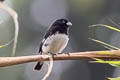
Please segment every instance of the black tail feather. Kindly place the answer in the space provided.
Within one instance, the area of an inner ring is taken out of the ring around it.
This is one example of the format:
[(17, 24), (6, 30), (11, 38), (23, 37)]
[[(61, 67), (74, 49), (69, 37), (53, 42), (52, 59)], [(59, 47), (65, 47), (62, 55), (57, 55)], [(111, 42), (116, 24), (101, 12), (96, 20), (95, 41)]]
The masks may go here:
[(39, 62), (38, 62), (34, 69), (35, 70), (40, 70), (42, 68), (43, 64), (42, 62), (42, 64)]

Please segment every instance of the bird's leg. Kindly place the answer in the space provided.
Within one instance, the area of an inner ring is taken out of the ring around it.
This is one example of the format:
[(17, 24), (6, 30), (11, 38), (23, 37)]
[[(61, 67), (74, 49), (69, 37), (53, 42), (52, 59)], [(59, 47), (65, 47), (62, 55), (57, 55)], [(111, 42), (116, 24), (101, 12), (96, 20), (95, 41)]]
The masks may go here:
[[(71, 55), (69, 53), (71, 52), (65, 52), (64, 54), (67, 54), (69, 56)], [(57, 53), (59, 54), (63, 54), (64, 53)]]
[(53, 56), (52, 57), (54, 60), (54, 56), (58, 54), (54, 54), (50, 52), (48, 53)]
[(69, 56), (71, 55), (69, 53), (71, 52), (66, 52), (63, 54), (67, 54)]

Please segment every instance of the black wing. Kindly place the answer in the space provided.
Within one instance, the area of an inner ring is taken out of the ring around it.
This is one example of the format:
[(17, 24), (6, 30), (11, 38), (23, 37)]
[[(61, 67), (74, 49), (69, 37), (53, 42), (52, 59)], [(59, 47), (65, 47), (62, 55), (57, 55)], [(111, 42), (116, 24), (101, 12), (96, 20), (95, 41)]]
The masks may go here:
[(40, 45), (39, 52), (41, 55), (42, 51), (42, 47), (45, 41), (49, 36), (53, 35), (56, 31), (56, 30), (55, 26), (51, 26), (50, 29), (49, 27), (44, 36), (44, 38)]
[(42, 52), (42, 47), (46, 39), (53, 34), (53, 28), (50, 27), (45, 34), (44, 37), (43, 41), (40, 43), (39, 53), (41, 54)]
[(53, 25), (49, 28), (48, 29), (46, 33), (45, 32), (44, 39), (45, 39), (54, 34), (55, 34), (56, 30), (56, 26), (53, 26)]
[(43, 43), (41, 41), (39, 51), (38, 53), (42, 54), (40, 53), (42, 53), (42, 49)]

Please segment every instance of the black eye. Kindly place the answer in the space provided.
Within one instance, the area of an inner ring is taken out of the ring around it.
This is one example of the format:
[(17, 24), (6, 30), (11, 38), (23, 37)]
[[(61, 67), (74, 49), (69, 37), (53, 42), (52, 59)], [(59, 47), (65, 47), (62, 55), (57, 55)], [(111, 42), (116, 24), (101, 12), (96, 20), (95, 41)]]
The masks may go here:
[(63, 20), (62, 23), (65, 24), (66, 22), (67, 21)]

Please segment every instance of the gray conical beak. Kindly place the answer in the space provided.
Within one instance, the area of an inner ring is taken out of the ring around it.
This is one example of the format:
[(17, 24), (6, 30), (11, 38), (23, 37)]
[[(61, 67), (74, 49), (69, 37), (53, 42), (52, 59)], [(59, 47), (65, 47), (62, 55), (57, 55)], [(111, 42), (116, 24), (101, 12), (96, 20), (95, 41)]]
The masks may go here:
[(72, 26), (72, 23), (70, 22), (65, 23), (69, 26)]

